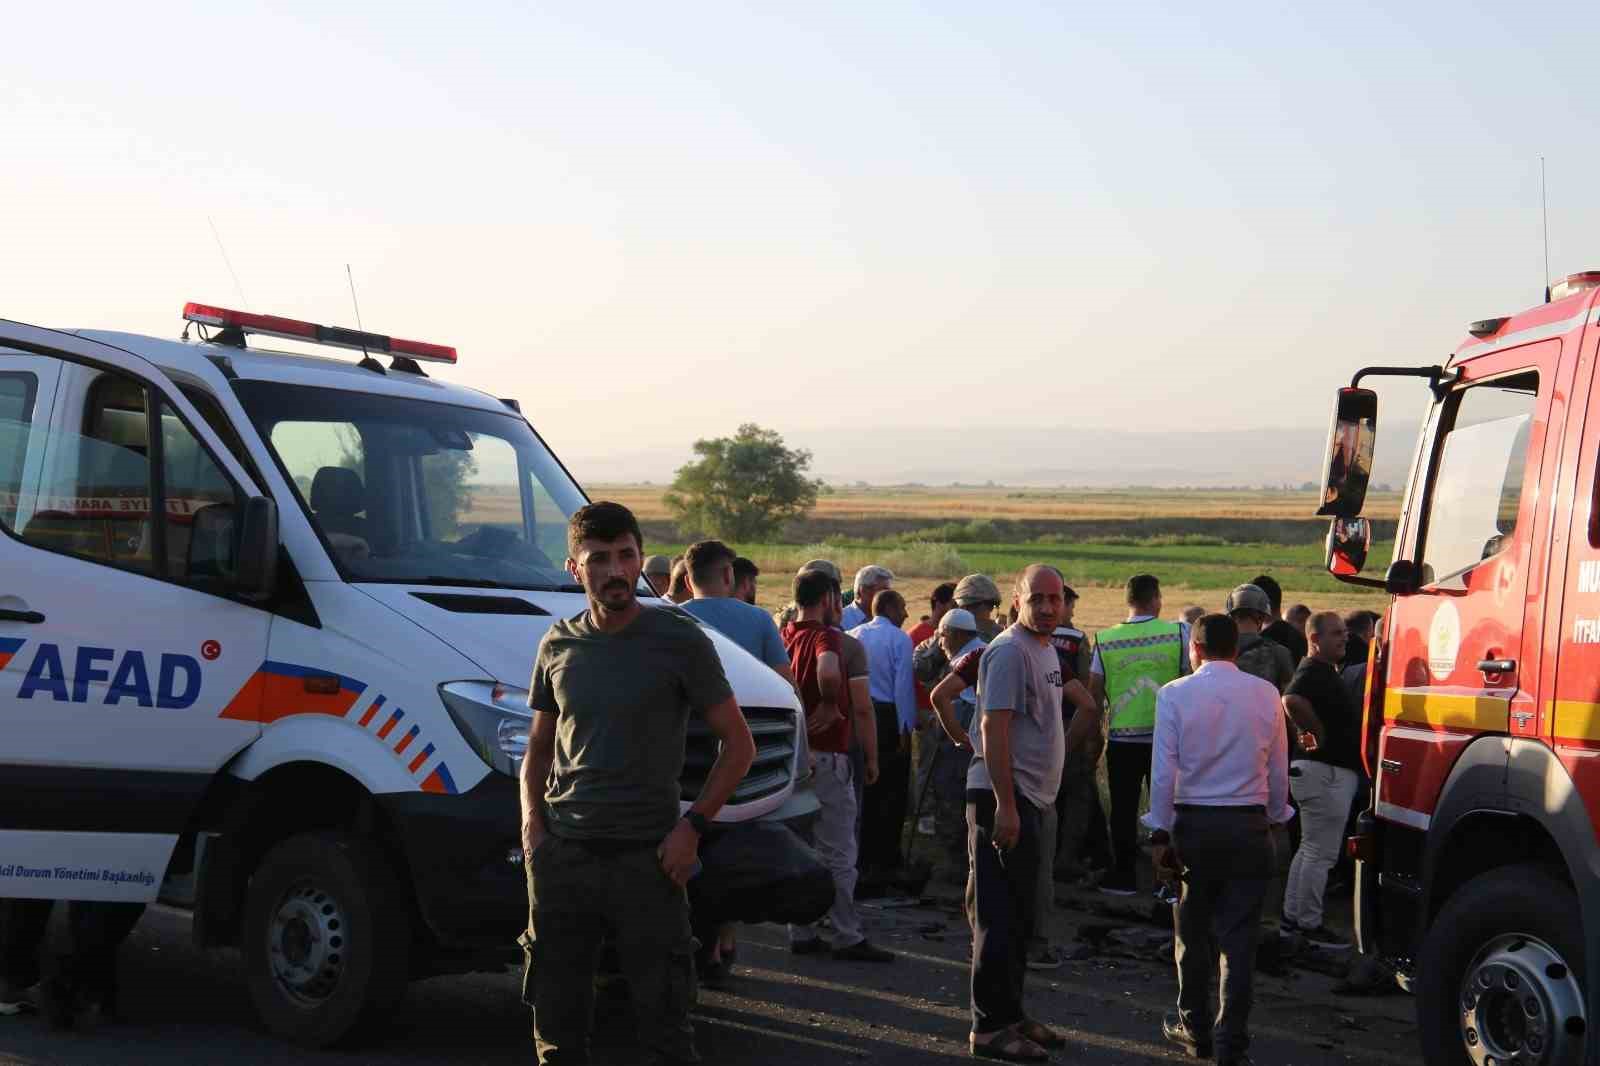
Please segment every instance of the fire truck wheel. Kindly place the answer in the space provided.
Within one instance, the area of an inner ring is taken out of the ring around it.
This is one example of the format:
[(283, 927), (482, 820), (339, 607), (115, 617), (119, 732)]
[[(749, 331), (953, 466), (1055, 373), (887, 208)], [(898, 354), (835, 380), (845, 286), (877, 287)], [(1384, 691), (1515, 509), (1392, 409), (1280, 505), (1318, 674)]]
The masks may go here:
[(395, 873), (373, 845), (355, 836), (327, 831), (293, 836), (270, 849), (252, 876), (246, 898), (241, 941), (251, 999), (265, 1027), (276, 1035), (310, 1048), (357, 1041), (400, 1001), (408, 979), (411, 931)]
[(1544, 869), (1530, 864), (1495, 869), (1470, 880), (1450, 897), (1428, 931), (1417, 964), (1417, 1009), (1425, 1060), (1431, 1066), (1482, 1066), (1515, 1063), (1531, 1066), (1564, 1066), (1582, 1061), (1587, 1021), (1582, 987), (1583, 939), (1577, 899), (1568, 886)]

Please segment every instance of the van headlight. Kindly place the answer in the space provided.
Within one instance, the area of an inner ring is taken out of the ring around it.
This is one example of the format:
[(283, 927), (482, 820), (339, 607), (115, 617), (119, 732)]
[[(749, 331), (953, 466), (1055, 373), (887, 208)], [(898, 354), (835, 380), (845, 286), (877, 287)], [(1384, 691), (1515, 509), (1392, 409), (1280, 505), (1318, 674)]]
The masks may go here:
[(459, 681), (438, 686), (442, 701), (463, 737), (490, 768), (513, 777), (519, 776), (522, 761), (527, 748), (531, 717), (526, 689), (495, 682)]

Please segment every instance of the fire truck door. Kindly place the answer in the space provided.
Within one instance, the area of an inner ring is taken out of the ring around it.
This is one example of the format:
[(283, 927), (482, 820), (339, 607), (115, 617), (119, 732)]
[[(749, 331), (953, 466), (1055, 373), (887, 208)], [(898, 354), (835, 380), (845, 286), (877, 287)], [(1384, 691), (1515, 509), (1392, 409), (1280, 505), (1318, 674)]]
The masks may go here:
[(1538, 613), (1527, 605), (1535, 554), (1543, 561), (1536, 524), (1542, 464), (1546, 429), (1561, 341), (1512, 349), (1465, 363), (1460, 383), (1432, 410), (1424, 453), (1426, 466), (1418, 475), (1422, 499), (1401, 547), (1420, 569), (1421, 590), (1397, 599), (1392, 609), (1389, 680), (1384, 709), (1389, 725), (1379, 760), (1375, 810), (1381, 817), (1426, 829), (1445, 778), (1465, 746), (1483, 734), (1537, 735)]

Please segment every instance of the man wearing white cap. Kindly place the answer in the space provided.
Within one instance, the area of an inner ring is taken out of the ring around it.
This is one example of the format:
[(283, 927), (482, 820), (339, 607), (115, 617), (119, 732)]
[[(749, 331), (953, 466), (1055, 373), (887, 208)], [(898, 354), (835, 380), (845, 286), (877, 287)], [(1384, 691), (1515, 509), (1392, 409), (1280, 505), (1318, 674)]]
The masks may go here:
[(979, 658), (987, 643), (977, 634), (977, 622), (970, 611), (958, 607), (950, 609), (940, 618), (936, 637), (951, 667), (929, 695), (942, 730), (931, 773), (931, 784), (934, 794), (935, 838), (942, 854), (933, 875), (947, 883), (965, 884), (968, 872), (966, 809), (966, 778), (972, 748), (968, 734), (976, 705), (976, 684)]
[(878, 565), (867, 565), (858, 570), (854, 582), (854, 597), (852, 603), (845, 607), (840, 620), (840, 628), (847, 632), (872, 620), (872, 604), (878, 593), (891, 587), (895, 579), (894, 574), (886, 568)]

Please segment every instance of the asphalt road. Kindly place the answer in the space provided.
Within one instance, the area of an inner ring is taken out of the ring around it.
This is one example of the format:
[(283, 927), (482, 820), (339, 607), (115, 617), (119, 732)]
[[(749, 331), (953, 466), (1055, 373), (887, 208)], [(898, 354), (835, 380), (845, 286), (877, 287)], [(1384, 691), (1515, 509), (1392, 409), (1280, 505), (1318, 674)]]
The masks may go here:
[[(187, 915), (153, 907), (132, 937), (123, 962), (123, 1021), (84, 1032), (54, 1033), (38, 1017), (0, 1018), (0, 1064), (229, 1064), (528, 1064), (532, 1059), (529, 1018), (511, 973), (447, 977), (416, 983), (381, 1040), (354, 1051), (310, 1053), (277, 1042), (254, 1027), (236, 955), (198, 952), (190, 946)], [(702, 990), (695, 1021), (705, 1061), (732, 1066), (865, 1060), (894, 1065), (966, 1059), (966, 929), (951, 903), (869, 909), (869, 934), (902, 956), (890, 966), (791, 956), (778, 927), (746, 927), (734, 979), (725, 991)], [(1161, 932), (1126, 907), (1109, 907), (1102, 896), (1070, 893), (1058, 929), (1063, 944), (1088, 956), (1029, 978), (1030, 1010), (1071, 1040), (1056, 1062), (1089, 1061), (1114, 1065), (1185, 1061), (1159, 1037), (1160, 1017), (1176, 995), (1170, 961), (1159, 962)], [(1333, 995), (1331, 977), (1292, 967), (1284, 977), (1258, 975), (1253, 1054), (1260, 1066), (1410, 1065), (1418, 1061), (1409, 997), (1346, 997)], [(596, 1066), (622, 1066), (639, 1058), (625, 1006), (603, 1001), (597, 1022)]]

